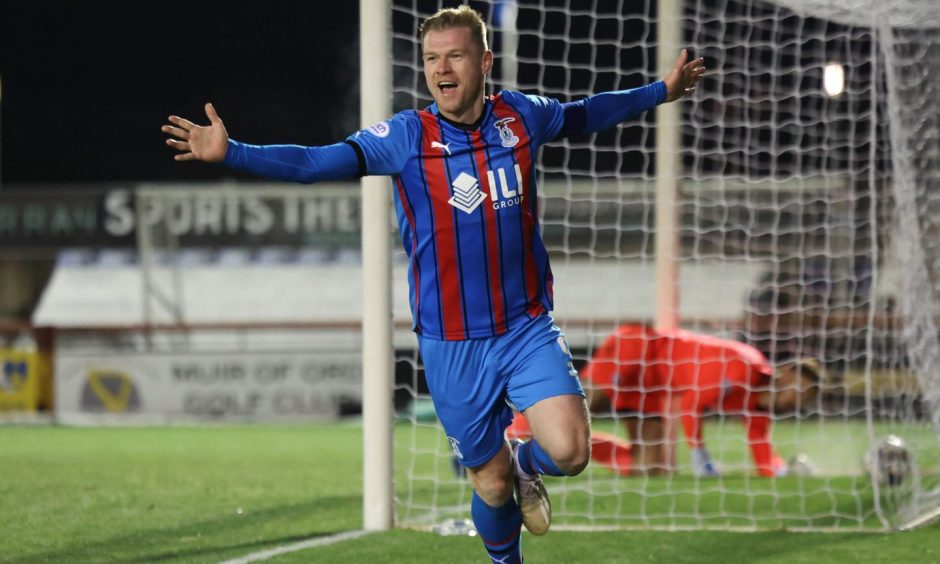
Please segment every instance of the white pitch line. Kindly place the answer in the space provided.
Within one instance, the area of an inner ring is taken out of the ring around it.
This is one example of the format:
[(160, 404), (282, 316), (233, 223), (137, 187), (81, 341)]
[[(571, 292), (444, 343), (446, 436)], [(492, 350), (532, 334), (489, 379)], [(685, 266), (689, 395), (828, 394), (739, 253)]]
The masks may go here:
[(312, 539), (254, 553), (238, 558), (225, 561), (220, 564), (244, 564), (264, 560), (284, 554), (321, 546), (333, 544), (357, 538), (366, 535), (372, 531), (356, 530)]

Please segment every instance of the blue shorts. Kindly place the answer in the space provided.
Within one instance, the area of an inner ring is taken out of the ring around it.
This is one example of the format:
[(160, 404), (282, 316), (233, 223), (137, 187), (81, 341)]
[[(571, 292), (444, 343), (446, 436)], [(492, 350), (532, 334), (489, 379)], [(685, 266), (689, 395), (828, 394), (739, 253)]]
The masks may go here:
[(498, 337), (457, 341), (445, 341), (419, 337), (419, 344), (428, 384), (437, 415), (442, 424), (455, 454), (465, 466), (472, 468), (483, 464), (495, 456), (504, 443), (504, 433), (513, 418), (512, 406), (521, 412), (544, 398), (570, 394), (584, 396), (564, 335), (549, 315), (541, 315), (518, 326)]

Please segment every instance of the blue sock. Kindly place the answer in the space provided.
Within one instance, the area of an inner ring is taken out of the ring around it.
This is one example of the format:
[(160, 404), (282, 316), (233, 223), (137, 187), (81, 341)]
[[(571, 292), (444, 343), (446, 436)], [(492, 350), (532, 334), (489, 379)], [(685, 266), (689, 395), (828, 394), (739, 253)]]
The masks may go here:
[(508, 564), (519, 564), (523, 563), (520, 532), (522, 525), (522, 516), (518, 505), (513, 496), (501, 507), (492, 507), (488, 505), (474, 492), (472, 497), (471, 510), (472, 519), (488, 553), (494, 562), (504, 562)]
[(566, 475), (554, 462), (549, 456), (534, 439), (526, 442), (517, 449), (517, 454), (520, 468), (528, 474), (538, 474), (556, 476), (564, 476)]

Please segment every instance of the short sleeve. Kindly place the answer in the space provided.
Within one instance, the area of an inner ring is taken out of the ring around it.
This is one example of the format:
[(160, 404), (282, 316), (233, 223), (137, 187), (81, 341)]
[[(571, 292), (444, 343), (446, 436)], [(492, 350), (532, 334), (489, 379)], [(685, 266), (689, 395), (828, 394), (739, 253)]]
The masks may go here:
[(535, 95), (528, 95), (517, 92), (504, 92), (503, 95), (509, 103), (522, 113), (537, 140), (539, 145), (552, 141), (558, 136), (563, 127), (565, 119), (563, 105), (556, 99)]
[(363, 129), (348, 137), (347, 142), (358, 148), (364, 161), (364, 175), (395, 175), (400, 173), (408, 159), (415, 151), (420, 125), (414, 111), (405, 111), (397, 114), (391, 118)]

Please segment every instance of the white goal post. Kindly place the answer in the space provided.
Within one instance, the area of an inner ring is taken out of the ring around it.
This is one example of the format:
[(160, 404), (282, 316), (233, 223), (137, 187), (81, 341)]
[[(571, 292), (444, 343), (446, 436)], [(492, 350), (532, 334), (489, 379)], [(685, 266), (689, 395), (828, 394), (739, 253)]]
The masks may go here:
[[(362, 182), (363, 335), (363, 527), (367, 530), (387, 530), (393, 524), (392, 458), (392, 393), (393, 371), (392, 348), (391, 217), (391, 195), (386, 177), (363, 177)], [(389, 47), (391, 43), (389, 0), (361, 0), (360, 5), (360, 51), (361, 125), (365, 128), (388, 118), (391, 113), (391, 83), (392, 63)]]
[[(640, 116), (612, 131), (560, 140), (545, 147), (539, 157), (540, 218), (556, 281), (556, 315), (581, 365), (616, 325), (629, 322), (681, 327), (748, 342), (777, 363), (793, 357), (815, 357), (824, 365), (823, 395), (803, 416), (775, 420), (773, 445), (786, 458), (802, 457), (788, 478), (756, 478), (737, 416), (718, 413), (706, 420), (706, 441), (724, 476), (711, 480), (693, 478), (681, 438), (677, 472), (670, 477), (618, 477), (594, 465), (580, 477), (549, 483), (560, 528), (780, 528), (822, 530), (905, 528), (937, 517), (940, 503), (940, 227), (940, 5), (930, 0), (691, 0), (562, 2), (553, 0), (469, 1), (487, 20), (496, 61), (488, 86), (492, 92), (508, 87), (570, 101), (601, 91), (636, 87), (662, 77), (682, 46), (705, 58), (709, 73), (693, 97)], [(469, 514), (469, 485), (452, 471), (446, 440), (431, 413), (418, 355), (397, 359), (413, 376), (392, 382), (392, 320), (386, 284), (406, 284), (404, 279), (389, 279), (388, 179), (365, 179), (363, 189), (363, 261), (365, 269), (364, 374), (364, 527), (424, 526)], [(440, 0), (361, 0), (362, 120), (366, 126), (399, 111), (429, 105), (421, 68), (417, 24), (437, 9), (457, 4)], [(391, 417), (392, 392), (411, 400)], [(596, 423), (604, 430), (624, 434), (617, 418)], [(891, 455), (889, 435), (902, 439), (902, 455)]]

